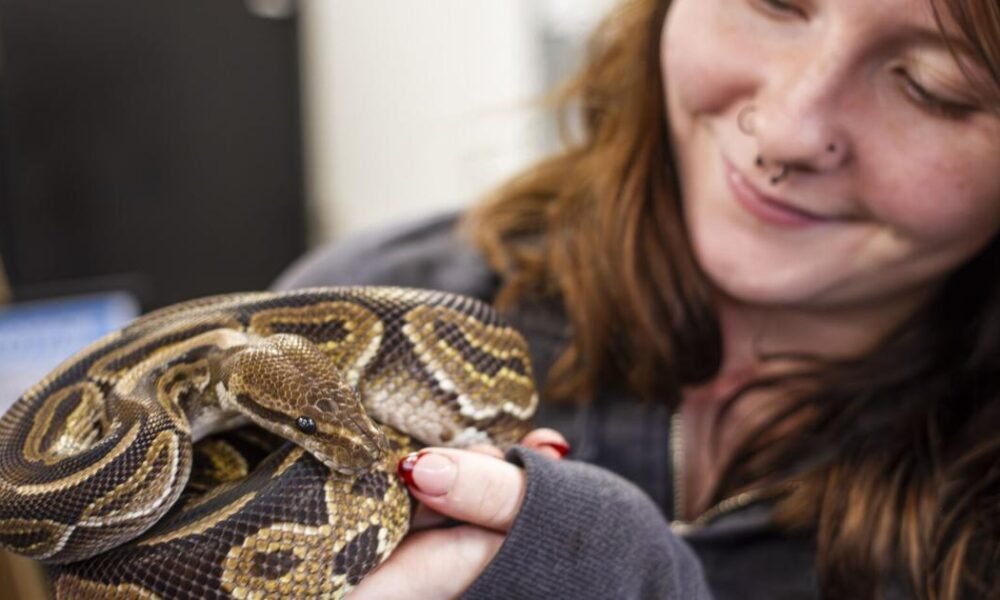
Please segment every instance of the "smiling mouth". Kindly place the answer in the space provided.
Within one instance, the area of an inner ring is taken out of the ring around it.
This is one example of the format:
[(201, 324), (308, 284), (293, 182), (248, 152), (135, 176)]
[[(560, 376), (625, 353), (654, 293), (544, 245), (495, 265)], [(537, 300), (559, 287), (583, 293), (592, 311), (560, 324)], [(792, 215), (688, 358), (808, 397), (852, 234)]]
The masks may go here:
[(727, 160), (724, 158), (726, 181), (733, 195), (739, 204), (748, 212), (760, 220), (770, 224), (785, 227), (804, 227), (852, 220), (848, 217), (837, 215), (821, 215), (795, 206), (783, 200), (764, 193), (759, 189)]

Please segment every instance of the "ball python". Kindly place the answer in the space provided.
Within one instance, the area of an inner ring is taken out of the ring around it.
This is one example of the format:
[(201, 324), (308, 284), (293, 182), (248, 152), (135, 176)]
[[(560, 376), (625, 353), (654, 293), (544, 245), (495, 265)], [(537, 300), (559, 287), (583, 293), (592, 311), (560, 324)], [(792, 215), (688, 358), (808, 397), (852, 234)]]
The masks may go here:
[(411, 500), (394, 471), (401, 455), (420, 445), (462, 446), (483, 442), (509, 447), (527, 432), (537, 403), (529, 355), (523, 338), (480, 301), (445, 293), (402, 288), (346, 287), (226, 295), (194, 300), (151, 312), (79, 352), (26, 392), (0, 419), (0, 547), (49, 564), (55, 596), (69, 598), (339, 598), (386, 558), (407, 531)]

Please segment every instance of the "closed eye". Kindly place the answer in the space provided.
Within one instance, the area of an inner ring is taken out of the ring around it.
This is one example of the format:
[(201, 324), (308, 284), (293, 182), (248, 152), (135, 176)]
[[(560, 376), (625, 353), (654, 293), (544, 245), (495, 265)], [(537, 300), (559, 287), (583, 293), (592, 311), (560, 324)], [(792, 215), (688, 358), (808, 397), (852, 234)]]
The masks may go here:
[(904, 91), (911, 101), (920, 108), (933, 115), (956, 120), (966, 117), (979, 110), (976, 106), (967, 103), (945, 99), (931, 92), (917, 82), (905, 69), (900, 68), (895, 70), (895, 74), (899, 77)]
[(758, 5), (762, 11), (786, 16), (791, 15), (798, 16), (803, 18), (808, 16), (805, 10), (793, 3), (785, 0), (754, 0), (754, 3)]

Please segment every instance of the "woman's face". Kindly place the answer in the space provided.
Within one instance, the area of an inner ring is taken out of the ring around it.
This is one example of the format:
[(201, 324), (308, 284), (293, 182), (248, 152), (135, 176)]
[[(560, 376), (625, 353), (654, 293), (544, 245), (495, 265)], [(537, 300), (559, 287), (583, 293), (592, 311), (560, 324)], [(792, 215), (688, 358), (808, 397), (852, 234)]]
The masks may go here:
[[(980, 97), (942, 40), (931, 8), (925, 0), (675, 0), (665, 22), (661, 53), (668, 112), (683, 193), (685, 217), (700, 265), (725, 293), (751, 304), (805, 308), (876, 308), (919, 299), (948, 273), (981, 249), (1000, 230), (1000, 121), (990, 109), (997, 99)], [(789, 170), (776, 185), (769, 181), (783, 164)], [(985, 74), (981, 66), (968, 61), (972, 74)]]

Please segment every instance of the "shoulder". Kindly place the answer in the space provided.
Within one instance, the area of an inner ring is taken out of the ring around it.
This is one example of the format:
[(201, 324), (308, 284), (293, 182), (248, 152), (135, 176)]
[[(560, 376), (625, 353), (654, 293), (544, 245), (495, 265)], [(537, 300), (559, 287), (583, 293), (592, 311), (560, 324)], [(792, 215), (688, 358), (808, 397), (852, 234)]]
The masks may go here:
[(456, 231), (460, 217), (458, 213), (447, 213), (388, 227), (384, 229), (351, 237), (322, 246), (300, 258), (281, 274), (271, 288), (281, 290), (306, 287), (337, 285), (389, 285), (437, 289), (491, 300), (498, 286), (499, 280), (476, 249)]

